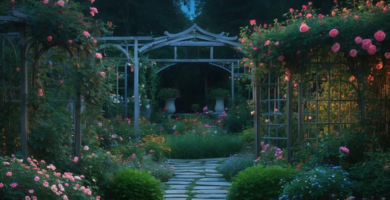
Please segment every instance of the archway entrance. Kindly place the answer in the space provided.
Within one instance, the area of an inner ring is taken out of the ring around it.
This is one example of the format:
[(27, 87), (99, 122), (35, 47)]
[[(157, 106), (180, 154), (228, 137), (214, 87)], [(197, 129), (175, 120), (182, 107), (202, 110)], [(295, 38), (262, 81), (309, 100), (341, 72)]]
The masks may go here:
[[(125, 65), (125, 70), (131, 65), (134, 69), (134, 118), (136, 119), (140, 118), (139, 86), (139, 55), (143, 55), (147, 57), (149, 61), (157, 63), (165, 63), (165, 65), (157, 71), (157, 73), (177, 63), (209, 63), (209, 64), (223, 69), (231, 73), (231, 95), (234, 99), (234, 77), (241, 76), (247, 71), (245, 70), (240, 70), (240, 58), (218, 58), (214, 57), (215, 51), (221, 48), (227, 48), (238, 47), (237, 37), (231, 37), (225, 36), (225, 33), (216, 34), (205, 31), (195, 24), (180, 33), (172, 34), (166, 31), (164, 36), (155, 38), (149, 37), (107, 37), (99, 38), (99, 40), (104, 41), (105, 45), (114, 45), (118, 48), (127, 52), (131, 48), (133, 48), (134, 53), (132, 58), (129, 54), (126, 55), (128, 60)], [(169, 55), (158, 55), (154, 57), (152, 50), (163, 48), (171, 49), (172, 53)], [(138, 127), (138, 120), (134, 120), (134, 125), (137, 130)], [(188, 53), (194, 49), (198, 49), (198, 53)], [(203, 53), (207, 51), (207, 56)], [(127, 98), (127, 94), (126, 92), (125, 98)]]

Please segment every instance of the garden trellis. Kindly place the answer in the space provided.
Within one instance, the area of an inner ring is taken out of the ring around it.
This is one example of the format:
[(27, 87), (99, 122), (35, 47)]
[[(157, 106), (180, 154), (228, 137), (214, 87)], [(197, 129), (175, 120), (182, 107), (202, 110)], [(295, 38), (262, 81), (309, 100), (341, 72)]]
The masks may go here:
[(256, 63), (254, 83), (256, 114), (255, 119), (256, 153), (261, 151), (259, 143), (261, 139), (287, 148), (287, 158), (290, 163), (294, 162), (292, 148), (304, 144), (309, 144), (321, 149), (320, 142), (330, 135), (349, 134), (354, 131), (363, 132), (364, 137), (371, 138), (383, 138), (372, 142), (379, 146), (387, 146), (384, 141), (389, 135), (389, 70), (390, 48), (388, 35), (390, 31), (389, 27), (385, 22), (390, 16), (386, 5), (381, 1), (374, 6), (369, 0), (363, 5), (357, 5), (355, 1), (341, 9), (337, 3), (330, 16), (318, 15), (313, 7), (304, 5), (301, 11), (292, 9), (285, 15), (291, 18), (284, 23), (276, 23), (269, 27), (257, 25), (255, 20), (250, 21), (255, 31), (243, 28), (241, 41), (243, 45), (242, 51), (249, 56), (248, 62)]

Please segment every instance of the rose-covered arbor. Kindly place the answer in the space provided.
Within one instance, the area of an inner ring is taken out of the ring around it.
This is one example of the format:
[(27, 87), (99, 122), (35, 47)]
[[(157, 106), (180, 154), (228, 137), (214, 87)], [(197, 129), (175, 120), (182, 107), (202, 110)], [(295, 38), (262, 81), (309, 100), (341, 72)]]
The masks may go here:
[[(386, 34), (390, 34), (390, 28), (386, 23), (390, 18), (390, 14), (387, 10), (387, 5), (382, 1), (374, 5), (369, 0), (364, 4), (359, 4), (354, 2), (350, 4), (336, 4), (330, 15), (325, 16), (316, 12), (310, 2), (299, 10), (292, 9), (285, 15), (290, 18), (282, 23), (277, 22), (272, 25), (256, 25), (255, 19), (251, 21), (253, 31), (247, 27), (243, 29), (241, 41), (243, 45), (242, 51), (250, 58), (246, 61), (255, 69), (254, 89), (255, 93), (255, 123), (256, 153), (260, 151), (258, 144), (262, 138), (275, 144), (287, 146), (287, 157), (289, 162), (293, 161), (292, 146), (298, 146), (306, 141), (314, 140), (317, 145), (331, 135), (348, 134), (354, 132), (362, 132), (362, 137), (372, 141), (372, 148), (388, 148), (389, 124), (389, 77), (390, 41)], [(350, 141), (342, 145), (352, 145)]]
[[(91, 19), (97, 12), (96, 8), (90, 6), (92, 2), (76, 3), (75, 4), (62, 1), (54, 2), (45, 1), (41, 2), (27, 0), (22, 2), (9, 1), (0, 3), (2, 13), (6, 11), (7, 15), (0, 16), (0, 31), (3, 37), (8, 43), (3, 40), (1, 49), (3, 58), (10, 56), (16, 56), (15, 60), (3, 59), (2, 67), (3, 72), (7, 72), (1, 78), (1, 104), (2, 108), (9, 107), (14, 102), (20, 102), (20, 107), (14, 107), (20, 110), (21, 114), (20, 119), (21, 127), (10, 127), (1, 123), (2, 132), (12, 136), (12, 132), (19, 133), (20, 128), (20, 135), (13, 141), (16, 145), (20, 144), (22, 148), (22, 156), (25, 163), (28, 156), (28, 148), (29, 134), (33, 131), (31, 124), (44, 124), (41, 119), (49, 113), (38, 113), (39, 108), (49, 103), (59, 104), (59, 102), (74, 102), (73, 127), (65, 125), (59, 125), (57, 133), (64, 132), (65, 136), (74, 138), (70, 142), (74, 150), (74, 155), (80, 157), (81, 151), (81, 122), (82, 94), (85, 101), (91, 106), (99, 104), (109, 89), (110, 85), (102, 84), (110, 74), (103, 66), (102, 56), (94, 52), (94, 47), (97, 41), (94, 37), (101, 36), (108, 33), (102, 22)], [(80, 10), (84, 7), (89, 7), (92, 17), (87, 16)], [(50, 146), (54, 144), (46, 143), (50, 148), (60, 150), (64, 147)], [(12, 97), (7, 95), (11, 90), (16, 91)], [(69, 129), (73, 130), (73, 135), (66, 133)], [(9, 85), (16, 81), (20, 86)], [(5, 48), (4, 44), (9, 45), (12, 49)], [(14, 116), (8, 120), (19, 120)], [(9, 41), (8, 37), (14, 37), (13, 41)], [(43, 141), (44, 135), (37, 139)], [(20, 93), (20, 101), (16, 100)], [(40, 149), (34, 145), (33, 149)], [(69, 144), (63, 142), (65, 147)], [(5, 111), (9, 109), (1, 109)]]

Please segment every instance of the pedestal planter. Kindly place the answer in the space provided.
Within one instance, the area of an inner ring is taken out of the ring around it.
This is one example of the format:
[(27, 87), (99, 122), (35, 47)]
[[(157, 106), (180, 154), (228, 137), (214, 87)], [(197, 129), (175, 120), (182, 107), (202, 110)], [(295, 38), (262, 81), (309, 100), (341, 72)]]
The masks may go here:
[(165, 99), (165, 107), (166, 111), (165, 111), (168, 115), (169, 119), (170, 119), (172, 115), (175, 111), (176, 110), (175, 107), (175, 98), (167, 98), (169, 99)]
[(221, 113), (223, 112), (225, 107), (224, 106), (224, 98), (216, 98), (215, 112), (217, 113)]

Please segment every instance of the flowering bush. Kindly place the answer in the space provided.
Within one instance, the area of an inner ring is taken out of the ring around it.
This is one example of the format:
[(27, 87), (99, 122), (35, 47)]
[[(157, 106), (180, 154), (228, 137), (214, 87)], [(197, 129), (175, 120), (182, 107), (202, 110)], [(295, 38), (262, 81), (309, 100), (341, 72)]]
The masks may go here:
[(180, 93), (179, 90), (172, 88), (162, 88), (158, 94), (158, 98), (163, 99), (173, 98), (177, 98), (180, 97)]
[(374, 197), (374, 199), (379, 199), (382, 197), (390, 197), (390, 152), (388, 151), (385, 152), (379, 151), (377, 152), (369, 152), (365, 153), (365, 157), (367, 158), (364, 162), (360, 162), (350, 167), (351, 180), (352, 179), (356, 181), (355, 187), (353, 189), (353, 193), (356, 198), (359, 199)]
[(279, 199), (281, 200), (300, 199), (330, 199), (334, 200), (339, 199), (345, 199), (351, 195), (351, 190), (352, 184), (349, 180), (347, 173), (340, 169), (334, 169), (328, 168), (318, 167), (309, 171), (298, 174), (296, 178), (284, 186), (283, 193)]
[(283, 168), (279, 166), (271, 166), (266, 168), (262, 165), (258, 165), (249, 168), (239, 173), (236, 177), (233, 182), (228, 196), (230, 200), (242, 200), (246, 199), (261, 200), (277, 199), (283, 190), (282, 185), (292, 180), (298, 171), (291, 168)]
[(220, 166), (219, 171), (221, 171), (224, 176), (228, 181), (235, 177), (239, 172), (245, 170), (245, 169), (254, 165), (253, 158), (253, 156), (249, 154), (236, 154), (232, 156), (231, 156), (223, 162), (224, 163)]
[(212, 90), (211, 91), (209, 95), (210, 98), (226, 98), (230, 96), (229, 92), (227, 90), (220, 88)]
[(57, 171), (55, 166), (51, 164), (47, 164), (44, 160), (39, 161), (28, 157), (27, 164), (20, 163), (22, 161), (15, 158), (4, 157), (6, 158), (0, 158), (0, 197), (7, 199), (54, 199), (62, 200), (73, 199), (96, 199), (92, 194), (92, 188), (84, 186), (85, 181), (84, 179), (84, 175), (77, 175), (70, 172), (66, 172), (62, 173)]

